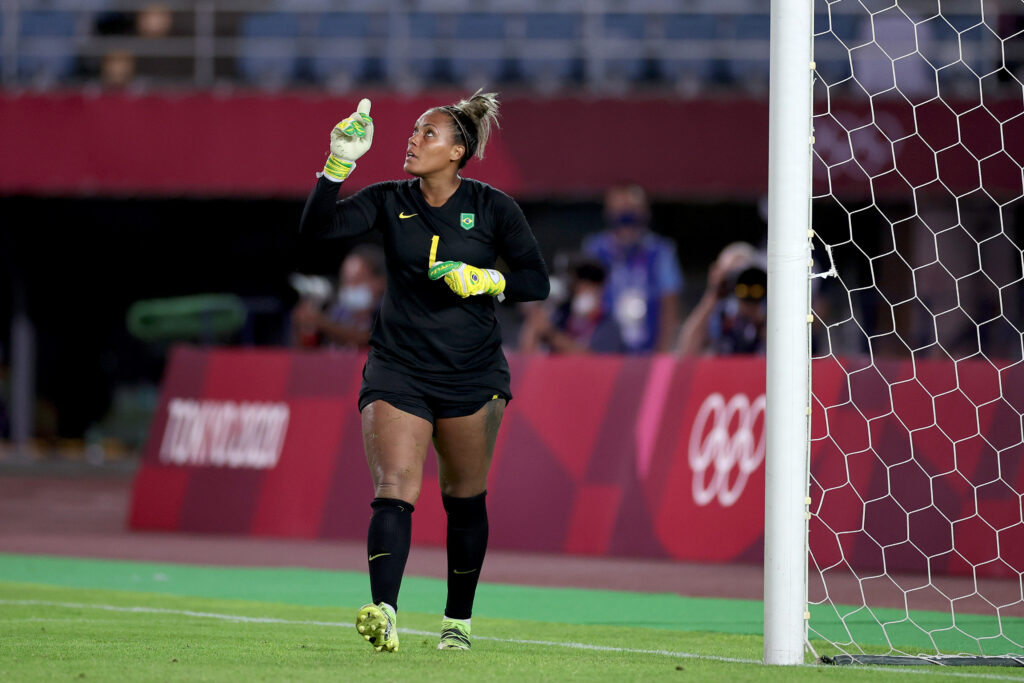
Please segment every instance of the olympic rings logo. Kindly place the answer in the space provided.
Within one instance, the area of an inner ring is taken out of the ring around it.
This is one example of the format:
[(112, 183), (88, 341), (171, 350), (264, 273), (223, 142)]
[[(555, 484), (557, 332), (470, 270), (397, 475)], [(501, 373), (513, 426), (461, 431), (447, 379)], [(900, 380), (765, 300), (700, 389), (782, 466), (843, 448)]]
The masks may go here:
[[(694, 502), (699, 506), (706, 506), (716, 498), (723, 507), (730, 507), (739, 499), (750, 475), (759, 468), (765, 458), (765, 429), (763, 417), (765, 412), (766, 399), (764, 393), (751, 402), (745, 394), (735, 394), (727, 403), (720, 393), (712, 393), (705, 399), (696, 415), (690, 437), (688, 459), (693, 475), (692, 490)], [(760, 417), (761, 422), (759, 433), (755, 440), (754, 428)], [(733, 470), (739, 468), (732, 482)]]

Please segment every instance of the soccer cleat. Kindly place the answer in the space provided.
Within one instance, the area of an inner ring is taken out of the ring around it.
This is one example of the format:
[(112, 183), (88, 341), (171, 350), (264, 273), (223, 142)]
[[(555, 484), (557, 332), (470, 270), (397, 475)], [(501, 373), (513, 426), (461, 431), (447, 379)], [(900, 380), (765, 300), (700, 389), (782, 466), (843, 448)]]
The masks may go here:
[(396, 613), (390, 605), (382, 602), (378, 605), (368, 604), (362, 607), (358, 613), (356, 623), (357, 631), (379, 652), (383, 651), (394, 652), (398, 650), (399, 644)]
[(442, 622), (442, 628), (438, 650), (469, 650), (471, 647), (470, 636), (470, 625), (467, 621), (456, 619), (444, 618)]

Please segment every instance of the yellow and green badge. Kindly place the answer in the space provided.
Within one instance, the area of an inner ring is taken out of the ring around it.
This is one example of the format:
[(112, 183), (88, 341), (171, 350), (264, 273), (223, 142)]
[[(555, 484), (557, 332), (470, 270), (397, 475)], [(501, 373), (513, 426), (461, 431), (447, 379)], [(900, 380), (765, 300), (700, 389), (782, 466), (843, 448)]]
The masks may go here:
[(469, 230), (473, 228), (475, 224), (475, 213), (461, 213), (460, 218), (460, 223), (461, 227), (465, 230)]

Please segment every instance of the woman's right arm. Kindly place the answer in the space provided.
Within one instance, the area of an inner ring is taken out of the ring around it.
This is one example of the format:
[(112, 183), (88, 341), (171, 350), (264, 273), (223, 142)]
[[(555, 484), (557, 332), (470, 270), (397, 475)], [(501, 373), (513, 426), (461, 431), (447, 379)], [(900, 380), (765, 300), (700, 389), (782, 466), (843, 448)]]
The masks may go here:
[(300, 220), (300, 234), (309, 237), (333, 237), (358, 235), (370, 230), (376, 218), (376, 205), (372, 186), (357, 193), (349, 199), (339, 202), (337, 196), (342, 183), (356, 166), (356, 161), (371, 147), (374, 129), (370, 112), (371, 102), (365, 98), (359, 101), (356, 112), (338, 123), (331, 131), (330, 153), (322, 173), (318, 174), (318, 181), (308, 198)]
[(376, 218), (377, 208), (374, 198), (374, 186), (361, 190), (351, 197), (341, 201), (337, 199), (338, 191), (342, 183), (332, 181), (321, 175), (316, 185), (308, 197), (300, 220), (299, 233), (305, 237), (322, 238), (355, 236), (365, 233), (372, 228)]

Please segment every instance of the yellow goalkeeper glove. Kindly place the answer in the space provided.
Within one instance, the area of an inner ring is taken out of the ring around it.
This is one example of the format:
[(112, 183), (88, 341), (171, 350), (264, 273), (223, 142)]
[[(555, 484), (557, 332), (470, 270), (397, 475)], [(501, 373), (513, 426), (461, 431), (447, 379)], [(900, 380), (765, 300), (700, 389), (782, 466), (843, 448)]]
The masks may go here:
[(346, 179), (356, 165), (356, 160), (368, 151), (372, 143), (373, 131), (373, 121), (369, 115), (371, 103), (369, 99), (364, 98), (358, 104), (357, 111), (337, 124), (331, 132), (330, 154), (322, 172), (329, 180), (340, 182)]
[(464, 298), (474, 295), (486, 294), (493, 296), (501, 295), (504, 291), (506, 282), (504, 277), (498, 270), (477, 268), (458, 261), (443, 261), (435, 264), (429, 268), (428, 275), (431, 280), (436, 280), (444, 278), (445, 282), (454, 293)]

